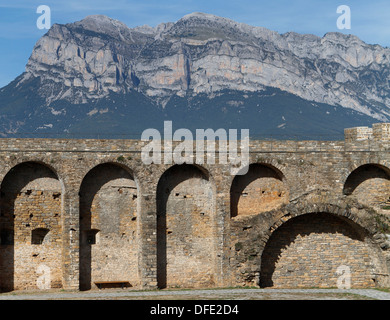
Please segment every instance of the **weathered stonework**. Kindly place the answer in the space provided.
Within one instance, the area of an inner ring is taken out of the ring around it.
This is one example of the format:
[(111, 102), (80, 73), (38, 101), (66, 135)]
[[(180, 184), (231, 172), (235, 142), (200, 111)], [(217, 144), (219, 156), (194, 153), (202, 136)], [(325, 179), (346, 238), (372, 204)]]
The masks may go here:
[(138, 198), (137, 185), (130, 173), (120, 166), (109, 164), (101, 164), (89, 172), (83, 181), (80, 192), (80, 289), (89, 289), (94, 286), (93, 281), (110, 281), (126, 279), (133, 286), (139, 286), (138, 259), (137, 206)]
[(355, 287), (369, 287), (374, 285), (371, 275), (372, 263), (369, 246), (364, 243), (366, 237), (358, 232), (358, 227), (350, 226), (348, 222), (327, 213), (315, 213), (301, 216), (287, 222), (274, 232), (262, 255), (262, 262), (260, 278), (261, 285), (265, 287), (271, 286), (280, 287), (328, 287), (330, 283), (337, 284), (338, 275), (335, 270), (344, 265), (351, 269), (351, 285)]
[(166, 171), (159, 182), (157, 191), (157, 278), (159, 287), (212, 287), (216, 285), (214, 278), (215, 274), (215, 259), (216, 255), (215, 240), (217, 236), (215, 232), (215, 194), (209, 177), (196, 167), (187, 165), (180, 167), (173, 167)]
[[(246, 176), (232, 176), (229, 164), (219, 164), (217, 153), (215, 164), (194, 165), (144, 164), (141, 159), (141, 149), (147, 142), (132, 140), (0, 139), (0, 201), (0, 286), (3, 291), (39, 288), (46, 270), (50, 270), (50, 288), (83, 289), (95, 288), (95, 281), (128, 281), (134, 288), (250, 286), (301, 287), (337, 287), (338, 266), (350, 267), (352, 287), (389, 286), (390, 250), (390, 205), (390, 141), (383, 132), (385, 126), (376, 126), (373, 130), (374, 134), (363, 139), (349, 135), (347, 141), (250, 141), (250, 170)], [(379, 127), (382, 133), (376, 134)]]

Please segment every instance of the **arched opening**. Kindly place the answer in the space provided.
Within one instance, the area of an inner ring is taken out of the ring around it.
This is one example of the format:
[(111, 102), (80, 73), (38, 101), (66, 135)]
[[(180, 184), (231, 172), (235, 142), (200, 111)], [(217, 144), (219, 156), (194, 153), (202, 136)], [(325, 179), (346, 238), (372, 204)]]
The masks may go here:
[(214, 284), (215, 247), (214, 240), (215, 199), (213, 185), (210, 180), (208, 173), (195, 166), (185, 164), (183, 165), (176, 165), (167, 170), (160, 178), (157, 189), (157, 279), (159, 288), (174, 287), (208, 287)]
[(273, 232), (264, 249), (261, 260), (260, 287), (293, 288), (304, 287), (308, 288), (317, 287), (331, 288), (337, 286), (339, 275), (336, 270), (343, 266), (347, 266), (351, 273), (351, 288), (374, 287), (375, 252), (372, 248), (365, 230), (354, 222), (346, 218), (327, 213), (311, 213), (292, 218)]
[(383, 166), (376, 164), (367, 164), (359, 167), (352, 172), (348, 177), (344, 185), (343, 194), (349, 196), (351, 195), (357, 198), (359, 202), (366, 205), (375, 207), (377, 209), (390, 209), (390, 170)]
[(289, 194), (287, 187), (285, 186), (283, 174), (277, 169), (269, 165), (261, 164), (251, 164), (246, 175), (236, 176), (233, 181), (230, 192), (231, 217), (251, 215), (272, 210), (288, 202)]
[[(37, 270), (43, 266), (51, 270), (51, 288), (62, 288), (62, 198), (63, 190), (62, 185), (57, 176), (50, 168), (43, 164), (34, 162), (25, 162), (14, 167), (6, 175), (1, 185), (1, 212), (0, 216), (1, 226), (1, 239), (0, 280), (2, 291), (8, 291), (22, 289), (37, 289), (37, 281), (40, 275)], [(51, 230), (50, 237), (45, 240), (44, 230)], [(44, 245), (36, 246), (37, 241)]]
[(79, 204), (80, 210), (80, 290), (88, 290), (95, 286), (94, 281), (127, 281), (132, 286), (139, 286), (138, 262), (137, 220), (138, 188), (135, 179), (128, 169), (113, 163), (105, 163), (97, 166), (87, 173), (82, 182), (79, 194), (80, 200)]

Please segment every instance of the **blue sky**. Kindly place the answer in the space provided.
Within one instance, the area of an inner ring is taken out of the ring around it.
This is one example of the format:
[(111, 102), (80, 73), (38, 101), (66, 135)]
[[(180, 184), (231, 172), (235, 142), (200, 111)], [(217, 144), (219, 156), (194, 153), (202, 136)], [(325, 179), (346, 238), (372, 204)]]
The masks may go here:
[[(321, 36), (328, 32), (335, 31), (357, 35), (365, 42), (390, 47), (390, 0), (384, 0), (273, 0), (226, 0), (222, 1), (204, 0), (171, 0), (167, 1), (147, 0), (142, 1), (124, 0), (109, 1), (102, 0), (0, 0), (0, 87), (3, 87), (24, 71), (25, 66), (35, 43), (48, 30), (39, 30), (36, 26), (36, 22), (40, 14), (35, 13), (39, 5), (48, 5), (51, 10), (51, 23), (59, 23), (63, 24), (78, 21), (89, 15), (96, 14), (103, 14), (119, 20), (131, 27), (147, 24), (153, 26), (163, 22), (174, 22), (190, 12), (205, 12), (229, 18), (241, 22), (256, 26), (262, 26), (280, 33), (291, 31), (302, 33), (309, 33)], [(336, 23), (339, 16), (336, 11), (339, 5), (348, 5), (351, 9), (352, 26), (350, 30), (338, 30)]]

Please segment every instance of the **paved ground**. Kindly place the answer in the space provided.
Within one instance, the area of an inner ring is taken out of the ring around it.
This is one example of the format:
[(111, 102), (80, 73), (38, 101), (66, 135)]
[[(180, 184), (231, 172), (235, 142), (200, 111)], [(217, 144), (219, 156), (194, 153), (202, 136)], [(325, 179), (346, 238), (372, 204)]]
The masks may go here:
[(103, 289), (101, 290), (92, 290), (87, 292), (71, 291), (59, 291), (15, 292), (0, 294), (0, 300), (373, 300), (390, 300), (390, 293), (371, 289), (353, 289), (349, 290), (327, 289), (218, 289), (196, 290), (169, 290), (147, 291), (138, 291), (123, 289)]

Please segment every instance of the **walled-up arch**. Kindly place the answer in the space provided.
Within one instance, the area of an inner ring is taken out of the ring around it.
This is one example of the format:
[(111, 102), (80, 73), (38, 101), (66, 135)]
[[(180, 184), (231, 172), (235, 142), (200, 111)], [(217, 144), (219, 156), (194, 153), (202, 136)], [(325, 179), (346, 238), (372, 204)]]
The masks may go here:
[(248, 172), (244, 175), (239, 175), (235, 177), (232, 183), (230, 193), (230, 197), (231, 217), (243, 216), (256, 214), (274, 209), (288, 202), (289, 193), (285, 183), (285, 179), (281, 171), (269, 164), (262, 164), (254, 163), (249, 166)]
[(90, 170), (83, 179), (79, 194), (80, 224), (80, 290), (87, 290), (93, 287), (95, 281), (127, 281), (133, 286), (138, 286), (140, 281), (138, 266), (138, 211), (139, 193), (136, 181), (131, 171), (122, 165), (111, 163), (103, 163)]
[(357, 198), (360, 203), (375, 207), (379, 209), (385, 205), (389, 201), (390, 193), (390, 170), (385, 166), (377, 164), (365, 164), (352, 171), (345, 182), (343, 190), (344, 195), (352, 195)]
[(208, 172), (202, 168), (192, 165), (182, 164), (184, 165), (175, 165), (167, 170), (160, 178), (157, 189), (157, 279), (159, 288), (172, 287), (209, 287), (214, 285), (215, 261), (216, 252), (215, 243), (215, 196), (214, 185)]
[[(36, 162), (24, 162), (13, 167), (6, 175), (1, 184), (0, 226), (1, 242), (0, 273), (0, 287), (4, 291), (23, 289), (37, 289), (37, 279), (43, 275), (38, 270), (44, 266), (46, 270), (50, 270), (50, 288), (62, 288), (62, 231), (63, 227), (62, 212), (63, 187), (56, 173), (47, 165)], [(44, 241), (36, 241), (36, 230), (46, 230), (47, 235)]]
[(367, 230), (355, 222), (345, 217), (329, 213), (320, 212), (299, 215), (292, 218), (276, 229), (269, 238), (262, 253), (260, 273), (260, 287), (281, 287), (285, 288), (308, 287), (337, 287), (341, 275), (338, 271), (340, 267), (350, 271), (350, 285), (355, 288), (375, 286), (376, 275), (384, 272), (383, 262), (378, 249), (372, 241)]

